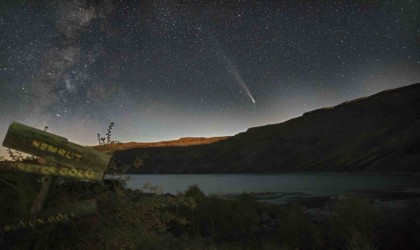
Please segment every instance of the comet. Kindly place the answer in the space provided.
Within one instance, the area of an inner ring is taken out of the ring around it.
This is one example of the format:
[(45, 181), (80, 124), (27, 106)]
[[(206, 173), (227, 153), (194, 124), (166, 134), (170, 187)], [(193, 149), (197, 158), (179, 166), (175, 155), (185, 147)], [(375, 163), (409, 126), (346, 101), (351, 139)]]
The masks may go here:
[(222, 58), (222, 60), (227, 67), (228, 72), (232, 74), (240, 88), (241, 88), (255, 105), (256, 102), (249, 89), (245, 82), (240, 74), (240, 72), (237, 68), (236, 66), (226, 55), (219, 44), (219, 43), (215, 37), (209, 33), (209, 37), (211, 41), (212, 41), (214, 45), (213, 45), (216, 49), (218, 56)]
[(255, 104), (256, 102), (245, 82), (241, 76), (235, 65), (234, 66), (233, 62), (222, 53), (222, 56), (227, 65), (228, 70), (231, 74), (232, 73), (238, 84), (243, 90), (253, 103)]

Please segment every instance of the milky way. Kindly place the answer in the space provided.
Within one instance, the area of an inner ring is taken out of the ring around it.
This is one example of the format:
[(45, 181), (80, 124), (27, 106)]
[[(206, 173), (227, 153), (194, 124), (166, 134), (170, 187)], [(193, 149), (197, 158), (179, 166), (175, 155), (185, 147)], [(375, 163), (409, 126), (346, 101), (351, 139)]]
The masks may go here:
[(122, 141), (156, 141), (191, 136), (234, 135), (250, 127), (281, 122), (313, 109), (328, 106), (383, 90), (420, 82), (420, 60), (419, 1), (355, 1), (350, 4), (343, 1), (90, 1), (10, 1), (2, 1), (0, 12), (0, 137), (3, 138), (9, 124), (15, 120), (41, 129), (48, 125), (50, 131), (82, 144), (95, 144), (97, 132), (104, 133), (109, 122), (115, 122), (114, 139)]

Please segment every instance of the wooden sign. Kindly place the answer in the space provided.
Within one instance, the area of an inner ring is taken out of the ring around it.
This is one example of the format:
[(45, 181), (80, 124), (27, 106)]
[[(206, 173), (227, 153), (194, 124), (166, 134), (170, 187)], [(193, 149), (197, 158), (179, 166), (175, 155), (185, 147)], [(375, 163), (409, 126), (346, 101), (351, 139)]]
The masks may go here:
[(19, 123), (13, 122), (10, 126), (3, 142), (3, 146), (41, 157), (51, 163), (59, 164), (55, 166), (42, 166), (34, 164), (24, 163), (16, 163), (12, 166), (15, 170), (39, 174), (60, 176), (67, 177), (67, 176), (82, 179), (99, 180), (103, 179), (104, 174), (108, 166), (112, 156), (68, 141), (66, 138), (24, 125)]
[(72, 219), (77, 218), (88, 215), (96, 214), (96, 204), (95, 200), (85, 200), (60, 207), (47, 209), (35, 214), (29, 214), (25, 216), (18, 218), (11, 218), (1, 219), (0, 224), (0, 234), (7, 233), (22, 230), (35, 229), (38, 227), (56, 223), (63, 223), (68, 222)]

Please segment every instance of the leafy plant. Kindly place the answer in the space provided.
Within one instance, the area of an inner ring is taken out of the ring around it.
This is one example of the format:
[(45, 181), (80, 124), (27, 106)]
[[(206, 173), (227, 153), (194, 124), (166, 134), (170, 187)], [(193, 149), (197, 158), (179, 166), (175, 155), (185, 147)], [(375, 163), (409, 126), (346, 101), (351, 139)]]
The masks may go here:
[(112, 140), (112, 130), (115, 124), (113, 123), (115, 122), (110, 122), (108, 126), (107, 132), (105, 133), (106, 137), (102, 137), (100, 133), (97, 133), (97, 138), (99, 146), (100, 145), (104, 145), (109, 144), (118, 143), (119, 141)]

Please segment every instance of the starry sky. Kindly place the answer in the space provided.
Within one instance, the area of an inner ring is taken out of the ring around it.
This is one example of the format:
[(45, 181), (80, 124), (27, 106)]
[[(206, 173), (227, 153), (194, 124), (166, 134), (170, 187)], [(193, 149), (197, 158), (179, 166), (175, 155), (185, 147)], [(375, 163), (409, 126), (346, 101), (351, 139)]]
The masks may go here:
[(10, 123), (16, 121), (38, 128), (49, 127), (49, 131), (66, 137), (70, 140), (83, 145), (95, 145), (97, 133), (104, 134), (109, 123), (114, 121), (113, 139), (121, 141), (158, 141), (190, 136), (205, 136), (234, 135), (250, 127), (281, 122), (317, 108), (335, 105), (342, 102), (388, 89), (420, 82), (420, 1), (309, 1), (250, 1), (242, 0), (220, 1), (82, 1), (32, 1), (0, 0), (0, 137), (2, 141)]

